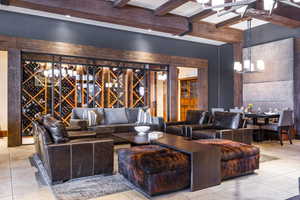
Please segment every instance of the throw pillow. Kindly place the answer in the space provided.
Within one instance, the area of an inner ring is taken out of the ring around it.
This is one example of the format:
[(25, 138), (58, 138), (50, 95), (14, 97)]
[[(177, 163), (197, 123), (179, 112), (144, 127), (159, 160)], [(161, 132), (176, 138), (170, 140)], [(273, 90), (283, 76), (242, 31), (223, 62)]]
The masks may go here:
[(98, 114), (95, 112), (97, 111), (91, 110), (89, 111), (88, 112), (88, 126), (96, 126), (98, 122)]
[(129, 123), (128, 120), (126, 113), (125, 108), (105, 108), (104, 111), (106, 124), (108, 125), (117, 124), (127, 124)]
[(139, 109), (137, 124), (152, 124), (152, 119), (150, 111), (150, 109), (146, 108), (148, 109), (144, 109), (143, 108)]

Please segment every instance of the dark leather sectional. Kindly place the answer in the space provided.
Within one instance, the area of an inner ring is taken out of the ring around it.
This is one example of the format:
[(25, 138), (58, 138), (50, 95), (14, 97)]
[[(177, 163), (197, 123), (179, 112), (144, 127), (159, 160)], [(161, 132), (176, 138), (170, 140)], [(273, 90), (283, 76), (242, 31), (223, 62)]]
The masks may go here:
[(41, 160), (46, 170), (52, 184), (58, 183), (72, 179), (100, 174), (112, 174), (113, 170), (113, 140), (109, 139), (84, 138), (82, 139), (71, 139), (67, 137), (67, 132), (62, 123), (50, 116), (43, 116), (35, 122), (33, 132), (34, 132), (35, 148), (37, 154)]
[[(74, 108), (72, 111), (71, 121), (70, 119), (71, 126), (80, 126), (83, 130), (87, 129), (92, 130), (96, 132), (98, 138), (112, 138), (115, 143), (120, 143), (125, 141), (121, 139), (113, 136), (112, 135), (113, 133), (134, 132), (134, 128), (137, 124), (138, 113), (140, 108)], [(101, 114), (103, 118), (97, 125), (93, 126), (89, 126), (86, 117), (86, 112), (93, 110)], [(151, 127), (151, 130), (162, 130), (164, 123), (163, 119), (158, 117), (152, 117), (152, 123), (147, 125)]]
[(248, 144), (252, 144), (253, 134), (252, 129), (243, 128), (244, 124), (244, 120), (242, 114), (238, 113), (226, 112), (215, 112), (214, 114), (213, 123), (204, 125), (188, 125), (187, 127), (188, 135), (194, 139), (226, 139), (244, 143)]
[(199, 110), (188, 110), (187, 112), (186, 119), (185, 121), (167, 122), (164, 125), (165, 132), (181, 136), (188, 136), (187, 133), (187, 126), (192, 125), (203, 125), (208, 123), (209, 121), (209, 113), (205, 111)]

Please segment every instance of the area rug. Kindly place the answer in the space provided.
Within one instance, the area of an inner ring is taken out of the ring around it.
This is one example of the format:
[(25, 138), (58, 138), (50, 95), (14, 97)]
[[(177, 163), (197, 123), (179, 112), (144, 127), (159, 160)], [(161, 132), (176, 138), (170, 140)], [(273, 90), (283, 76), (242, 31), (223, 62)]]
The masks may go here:
[(119, 174), (111, 176), (96, 176), (78, 179), (70, 181), (65, 183), (52, 186), (53, 193), (58, 200), (86, 200), (107, 195), (127, 191), (133, 189), (133, 186), (129, 182), (124, 179), (122, 175)]
[(271, 161), (275, 160), (279, 160), (280, 158), (277, 157), (264, 154), (261, 154), (260, 157), (260, 163), (268, 162)]
[(107, 195), (126, 191), (134, 189), (136, 187), (126, 180), (122, 175), (118, 174), (110, 176), (105, 176), (101, 175), (81, 178), (77, 179), (70, 180), (70, 181), (59, 184), (53, 185), (50, 184), (50, 180), (46, 171), (41, 161), (37, 155), (30, 158), (31, 161), (38, 170), (39, 172), (39, 177), (45, 184), (50, 186), (57, 200), (86, 200), (104, 196)]

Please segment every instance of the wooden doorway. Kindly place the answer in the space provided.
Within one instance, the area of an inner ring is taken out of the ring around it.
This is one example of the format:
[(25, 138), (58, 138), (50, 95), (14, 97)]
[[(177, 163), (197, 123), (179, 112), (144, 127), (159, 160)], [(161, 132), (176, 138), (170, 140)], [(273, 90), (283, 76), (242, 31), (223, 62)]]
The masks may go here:
[(180, 79), (180, 120), (186, 120), (186, 114), (188, 110), (196, 110), (198, 107), (198, 103), (197, 105), (198, 100), (197, 89), (197, 78), (187, 78), (185, 79)]
[(199, 99), (198, 90), (200, 83), (199, 84), (200, 81), (198, 77), (198, 69), (196, 68), (191, 68), (179, 67), (178, 70), (178, 82), (179, 88), (178, 92), (179, 102), (178, 101), (179, 107), (179, 114), (178, 118), (183, 121), (184, 120), (186, 120), (186, 114), (188, 110), (194, 110), (199, 109)]

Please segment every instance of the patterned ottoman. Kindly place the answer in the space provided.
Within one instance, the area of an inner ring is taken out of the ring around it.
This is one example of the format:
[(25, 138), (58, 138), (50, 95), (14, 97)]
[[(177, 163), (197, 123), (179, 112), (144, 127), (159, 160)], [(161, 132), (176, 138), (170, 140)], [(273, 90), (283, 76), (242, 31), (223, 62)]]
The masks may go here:
[(257, 169), (259, 169), (259, 161), (260, 153), (259, 148), (254, 146), (241, 143), (229, 140), (217, 139), (208, 139), (204, 140), (196, 140), (195, 142), (199, 143), (204, 144), (216, 145), (221, 147), (221, 168), (222, 180), (234, 177), (252, 173)]
[(126, 149), (121, 149), (118, 151), (119, 161), (119, 172), (126, 178), (131, 182), (138, 187), (144, 192), (150, 196), (165, 193), (171, 192), (183, 189), (190, 185), (190, 166), (189, 157), (182, 153), (175, 151), (156, 145), (148, 145), (146, 146), (139, 146)]

